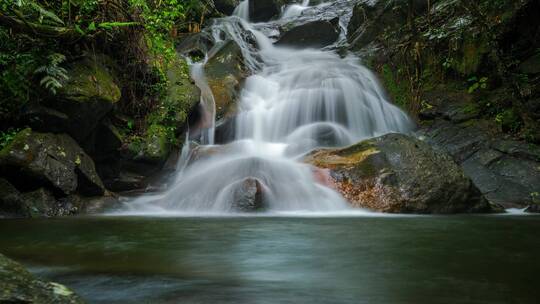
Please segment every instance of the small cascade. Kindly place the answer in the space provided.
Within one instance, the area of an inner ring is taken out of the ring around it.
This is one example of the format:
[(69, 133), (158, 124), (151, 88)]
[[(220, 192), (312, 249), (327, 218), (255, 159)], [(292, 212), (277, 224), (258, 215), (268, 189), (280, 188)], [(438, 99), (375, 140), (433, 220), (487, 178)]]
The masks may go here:
[(249, 0), (242, 0), (241, 2), (236, 8), (233, 13), (233, 16), (236, 16), (244, 20), (249, 21)]
[[(204, 62), (191, 64), (192, 76), (202, 93), (201, 104), (204, 113), (198, 127), (205, 129), (199, 144), (185, 143), (178, 173), (167, 192), (141, 197), (129, 204), (133, 210), (152, 212), (225, 213), (238, 211), (238, 201), (243, 199), (246, 185), (255, 185), (247, 190), (258, 193), (255, 197), (262, 199), (261, 205), (269, 212), (310, 211), (337, 211), (350, 209), (345, 200), (325, 182), (325, 173), (300, 162), (300, 158), (314, 148), (347, 146), (364, 139), (393, 132), (407, 133), (411, 130), (412, 124), (406, 114), (386, 100), (385, 95), (373, 74), (359, 63), (359, 59), (353, 56), (343, 58), (331, 51), (312, 49), (293, 49), (275, 46), (270, 38), (261, 31), (267, 24), (252, 24), (248, 22), (249, 2), (245, 0), (236, 9), (233, 16), (216, 20), (208, 31), (214, 39), (215, 45), (206, 57), (212, 56), (228, 41), (234, 41), (242, 51), (245, 65), (252, 74), (245, 82), (241, 91), (235, 118), (234, 141), (225, 145), (214, 145), (215, 117), (215, 101), (204, 75)], [(294, 18), (309, 6), (309, 0), (285, 8), (282, 18)]]
[[(203, 144), (214, 145), (216, 107), (214, 97), (212, 92), (206, 80), (204, 73), (204, 65), (207, 61), (206, 58), (203, 62), (190, 64), (191, 76), (197, 86), (201, 91), (201, 97), (200, 104), (202, 113), (198, 129), (204, 130), (199, 141)], [(187, 137), (188, 141), (189, 143), (189, 137)]]
[(310, 4), (310, 0), (303, 0), (301, 4), (293, 4), (285, 7), (282, 16), (283, 19), (292, 18), (301, 15), (304, 10), (308, 8)]

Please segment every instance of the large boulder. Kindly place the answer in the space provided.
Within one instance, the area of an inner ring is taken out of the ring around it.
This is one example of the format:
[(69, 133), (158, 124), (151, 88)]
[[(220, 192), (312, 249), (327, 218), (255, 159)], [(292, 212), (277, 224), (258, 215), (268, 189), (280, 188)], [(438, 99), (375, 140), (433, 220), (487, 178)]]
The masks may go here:
[(263, 187), (260, 181), (254, 178), (248, 178), (244, 180), (237, 183), (234, 187), (232, 199), (232, 206), (233, 210), (243, 212), (250, 212), (259, 211), (264, 208), (263, 195)]
[(70, 304), (85, 303), (75, 293), (63, 285), (56, 283), (43, 281), (35, 277), (31, 274), (21, 265), (0, 254), (0, 303), (47, 303)]
[(62, 200), (57, 201), (54, 195), (49, 191), (43, 188), (37, 189), (37, 190), (25, 193), (21, 193), (10, 183), (6, 180), (0, 178), (0, 218), (25, 218), (48, 217), (63, 216), (72, 215), (78, 213), (80, 206), (76, 206)]
[(240, 48), (235, 42), (231, 41), (221, 48), (205, 65), (205, 73), (208, 84), (213, 94), (216, 106), (216, 119), (220, 119), (229, 114), (235, 110), (235, 104), (238, 98), (238, 93), (240, 85), (248, 74), (247, 70), (244, 64), (242, 53)]
[[(69, 78), (62, 84), (62, 88), (59, 89), (55, 99), (46, 102), (47, 106), (57, 111), (56, 113), (49, 110), (32, 111), (27, 115), (33, 125), (43, 124), (50, 120), (61, 121), (66, 129), (62, 131), (67, 133), (79, 142), (83, 142), (92, 132), (98, 125), (100, 121), (113, 107), (120, 99), (121, 93), (111, 69), (104, 63), (107, 61), (105, 57), (99, 56), (95, 57), (86, 57), (78, 61), (70, 63), (67, 68)], [(65, 121), (65, 116), (57, 114), (57, 112), (64, 113), (67, 117), (67, 121)], [(46, 131), (49, 131), (50, 125), (44, 125)]]
[(437, 117), (431, 123), (425, 123), (419, 131), (428, 143), (448, 153), (463, 169), (466, 175), (471, 178), (474, 183), (490, 202), (501, 205), (507, 208), (523, 208), (534, 203), (534, 199), (540, 188), (540, 147), (536, 145), (518, 141), (505, 139), (497, 134), (492, 134), (494, 128), (492, 122), (476, 119), (457, 124), (451, 117)]
[(270, 20), (275, 17), (279, 16), (280, 12), (280, 6), (276, 0), (250, 0), (249, 3), (249, 13), (250, 21), (255, 22), (265, 22)]
[(330, 45), (336, 41), (339, 37), (340, 32), (338, 23), (340, 19), (336, 18), (329, 21), (325, 20), (320, 20), (307, 23), (293, 28), (285, 33), (276, 43), (277, 45), (299, 47), (311, 47), (318, 48)]
[(214, 0), (214, 5), (216, 9), (217, 10), (222, 13), (228, 16), (232, 15), (232, 14), (237, 6), (239, 5), (240, 1), (238, 0)]
[(6, 180), (0, 177), (0, 218), (22, 217), (26, 212), (24, 206), (24, 202), (20, 192), (10, 183)]
[(464, 174), (460, 167), (448, 156), (433, 149), (423, 141), (402, 134), (391, 134), (368, 140), (346, 148), (338, 149), (327, 149), (315, 151), (307, 156), (304, 161), (327, 171), (331, 182), (339, 192), (355, 206), (382, 212), (395, 213), (432, 213), (439, 214), (481, 212), (490, 212), (491, 208), (480, 192)]
[(64, 134), (59, 135), (34, 132), (30, 129), (25, 129), (17, 134), (11, 143), (0, 151), (0, 175), (6, 177), (19, 188), (31, 190), (41, 187), (50, 187), (56, 191), (65, 194), (77, 192), (84, 195), (94, 196), (103, 194), (105, 190), (102, 182), (96, 172), (94, 162), (79, 146), (72, 138)]

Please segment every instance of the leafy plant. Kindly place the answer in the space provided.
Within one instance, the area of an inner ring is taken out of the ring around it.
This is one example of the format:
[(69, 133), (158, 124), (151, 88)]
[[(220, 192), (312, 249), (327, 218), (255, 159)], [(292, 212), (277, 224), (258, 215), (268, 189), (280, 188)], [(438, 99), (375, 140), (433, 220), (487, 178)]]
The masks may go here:
[(34, 71), (34, 74), (43, 75), (39, 84), (48, 89), (52, 94), (56, 94), (58, 89), (62, 88), (62, 82), (69, 79), (66, 69), (60, 66), (66, 59), (65, 55), (58, 53), (53, 53), (47, 57), (48, 61), (46, 64), (39, 67)]
[(11, 129), (5, 132), (0, 132), (0, 150), (1, 150), (12, 142), (12, 141), (18, 133), (21, 130), (17, 129)]
[(469, 86), (468, 89), (468, 93), (471, 94), (478, 90), (479, 89), (486, 89), (488, 84), (488, 79), (487, 77), (483, 77), (479, 79), (475, 76), (474, 76), (468, 79)]

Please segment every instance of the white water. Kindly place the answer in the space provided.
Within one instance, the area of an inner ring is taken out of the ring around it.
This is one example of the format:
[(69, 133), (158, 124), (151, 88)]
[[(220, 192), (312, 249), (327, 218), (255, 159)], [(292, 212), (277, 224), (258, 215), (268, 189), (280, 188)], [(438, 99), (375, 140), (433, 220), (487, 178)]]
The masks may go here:
[[(316, 181), (314, 168), (297, 161), (302, 155), (317, 147), (335, 147), (346, 146), (364, 139), (393, 132), (409, 132), (412, 125), (406, 114), (386, 100), (384, 94), (372, 73), (358, 63), (358, 58), (351, 56), (342, 59), (335, 52), (310, 49), (299, 50), (273, 46), (272, 41), (247, 22), (249, 0), (245, 0), (235, 11), (235, 16), (218, 20), (212, 29), (215, 41), (233, 40), (241, 47), (246, 65), (254, 74), (246, 79), (241, 95), (236, 123), (235, 141), (223, 146), (212, 146), (214, 122), (208, 122), (209, 117), (215, 117), (215, 107), (204, 77), (202, 64), (192, 66), (193, 77), (203, 93), (202, 108), (206, 109), (202, 124), (208, 128), (201, 141), (203, 145), (194, 148), (185, 146), (179, 172), (166, 192), (160, 194), (141, 197), (131, 204), (133, 209), (153, 212), (220, 213), (233, 212), (234, 192), (246, 178), (255, 178), (262, 184), (264, 203), (269, 212), (308, 211), (312, 212), (349, 210), (348, 205), (338, 193)], [(289, 7), (282, 16), (289, 18), (298, 12)], [(254, 47), (247, 37), (255, 38), (258, 48)], [(305, 9), (310, 3), (306, 0), (301, 6)]]
[(235, 10), (234, 9), (233, 16), (241, 17), (239, 18), (249, 21), (249, 0), (242, 0), (241, 2)]
[(304, 1), (300, 4), (293, 4), (285, 7), (284, 11), (282, 15), (282, 18), (290, 18), (295, 17), (301, 15), (303, 11), (309, 7), (310, 0), (302, 0)]

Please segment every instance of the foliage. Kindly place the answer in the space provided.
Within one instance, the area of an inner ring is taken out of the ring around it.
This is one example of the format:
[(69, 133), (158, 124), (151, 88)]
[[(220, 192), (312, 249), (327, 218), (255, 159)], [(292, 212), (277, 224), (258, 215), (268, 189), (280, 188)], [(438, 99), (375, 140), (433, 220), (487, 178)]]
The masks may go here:
[(4, 132), (0, 132), (0, 150), (1, 150), (12, 142), (12, 141), (18, 133), (21, 130), (17, 129), (10, 129)]
[(66, 58), (63, 54), (57, 53), (53, 53), (47, 57), (47, 61), (45, 65), (39, 66), (34, 72), (34, 74), (43, 75), (40, 84), (47, 89), (53, 94), (55, 95), (58, 89), (62, 87), (62, 81), (65, 81), (69, 79), (67, 72), (64, 68), (60, 67), (60, 64), (64, 62)]
[(481, 89), (486, 89), (488, 84), (488, 78), (486, 77), (482, 77), (479, 79), (475, 76), (468, 78), (468, 82), (469, 86), (467, 91), (470, 94), (474, 93), (476, 90)]

